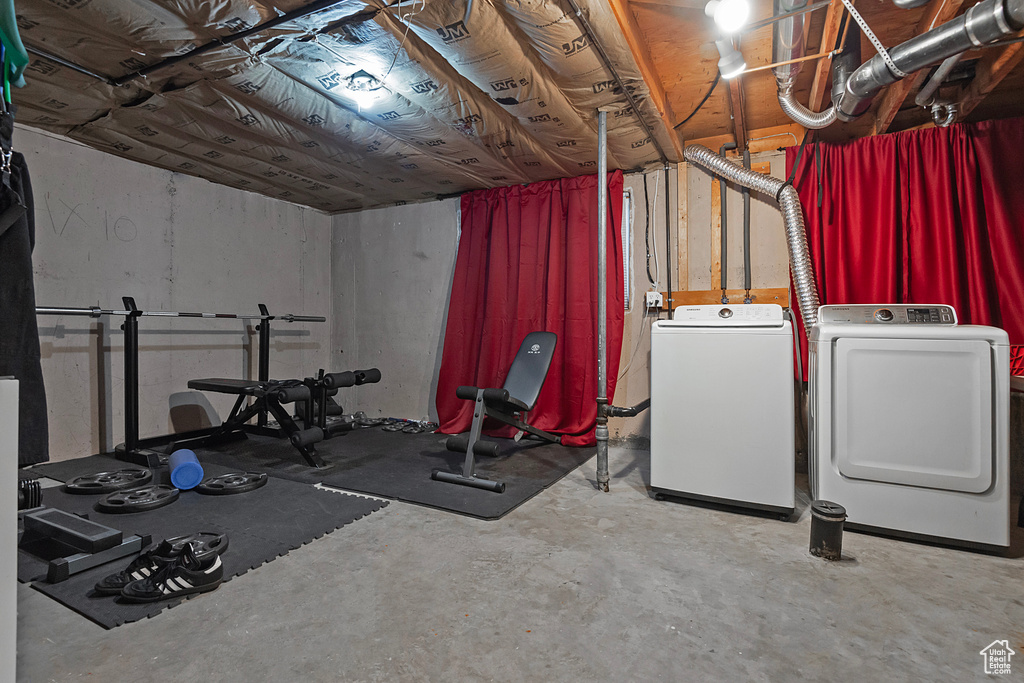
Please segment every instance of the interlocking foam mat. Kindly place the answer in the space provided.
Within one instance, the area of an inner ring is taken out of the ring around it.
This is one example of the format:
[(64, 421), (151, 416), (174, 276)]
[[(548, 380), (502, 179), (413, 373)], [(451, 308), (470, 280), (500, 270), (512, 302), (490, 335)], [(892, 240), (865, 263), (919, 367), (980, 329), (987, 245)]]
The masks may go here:
[(318, 469), (307, 466), (297, 451), (284, 439), (252, 437), (213, 449), (195, 449), (200, 461), (240, 470), (264, 471), (274, 477), (324, 485), (424, 505), (483, 519), (497, 519), (536, 495), (591, 458), (596, 452), (595, 448), (576, 448), (525, 440), (518, 443), (510, 439), (493, 439), (501, 445), (498, 457), (478, 456), (476, 472), (480, 476), (506, 483), (504, 494), (431, 480), (431, 473), (435, 468), (460, 473), (465, 455), (447, 451), (444, 445), (445, 435), (430, 433), (409, 434), (383, 431), (378, 427), (358, 429), (317, 444), (317, 450), (328, 466)]
[[(183, 491), (176, 502), (158, 509), (130, 514), (109, 514), (97, 512), (92, 505), (103, 495), (72, 495), (54, 487), (43, 491), (43, 505), (86, 516), (91, 520), (120, 530), (126, 535), (151, 535), (154, 541), (198, 531), (227, 533), (230, 545), (223, 556), (225, 582), (386, 506), (387, 502), (317, 489), (310, 485), (271, 476), (265, 486), (247, 493), (219, 496)], [(119, 598), (94, 595), (92, 588), (100, 578), (125, 568), (133, 555), (75, 575), (63, 582), (52, 584), (45, 583), (46, 563), (19, 550), (19, 579), (104, 627), (109, 628), (155, 615), (165, 609), (181, 603), (182, 599), (146, 604), (122, 603)], [(126, 463), (103, 456), (49, 464), (34, 468), (40, 475), (62, 480), (81, 475), (129, 467)], [(220, 475), (234, 470), (203, 462), (206, 475)], [(154, 483), (166, 479), (166, 467), (155, 470)]]

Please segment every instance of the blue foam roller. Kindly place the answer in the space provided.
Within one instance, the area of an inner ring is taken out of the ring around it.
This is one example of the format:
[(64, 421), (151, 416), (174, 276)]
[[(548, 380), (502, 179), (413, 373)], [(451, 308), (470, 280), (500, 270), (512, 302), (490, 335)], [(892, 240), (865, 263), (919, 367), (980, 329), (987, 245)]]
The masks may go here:
[(196, 455), (191, 449), (180, 449), (175, 451), (170, 455), (168, 463), (169, 465), (171, 482), (173, 486), (181, 490), (189, 490), (199, 485), (203, 479), (204, 473)]

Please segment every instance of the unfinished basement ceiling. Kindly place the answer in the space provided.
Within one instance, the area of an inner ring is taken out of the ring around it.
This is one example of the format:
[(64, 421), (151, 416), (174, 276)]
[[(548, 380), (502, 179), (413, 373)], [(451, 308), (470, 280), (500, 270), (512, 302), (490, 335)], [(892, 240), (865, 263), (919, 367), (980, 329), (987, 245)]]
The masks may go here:
[[(680, 161), (682, 145), (697, 140), (715, 147), (726, 142), (774, 147), (797, 142), (805, 131), (787, 118), (778, 105), (771, 65), (773, 0), (752, 0), (752, 23), (738, 38), (749, 72), (714, 86), (718, 60), (713, 23), (702, 12), (707, 0), (394, 0), (390, 3), (343, 0), (18, 0), (20, 34), (32, 52), (27, 88), (15, 91), (19, 122), (63, 134), (95, 148), (143, 162), (332, 212), (417, 201), (469, 190), (593, 173), (597, 164), (597, 108), (609, 107), (609, 168), (629, 170), (662, 160)], [(968, 51), (938, 93), (943, 99), (957, 102), (963, 122), (1024, 115), (1024, 42), (1008, 40), (998, 46)], [(806, 54), (826, 56), (802, 63), (794, 92), (797, 100), (817, 112), (829, 106), (831, 52), (843, 42), (846, 11), (841, 0), (814, 2), (805, 24)], [(930, 124), (931, 114), (913, 101), (930, 70), (924, 69), (883, 90), (863, 117), (818, 131), (818, 139), (841, 140)], [(890, 0), (856, 0), (857, 7), (883, 44), (890, 48), (967, 11), (973, 0), (934, 0), (913, 9), (901, 9)], [(379, 85), (380, 100), (360, 106), (358, 88)], [(874, 52), (862, 37), (863, 60)]]
[[(91, 147), (134, 160), (332, 212), (402, 203), (470, 190), (593, 173), (597, 164), (597, 108), (608, 107), (609, 168), (632, 169), (665, 159), (678, 160), (678, 145), (657, 111), (612, 11), (604, 0), (575, 0), (584, 15), (578, 18), (569, 2), (494, 0), (374, 3), (355, 0), (311, 3), (301, 0), (22, 0), (18, 4), (18, 27), (31, 55), (26, 87), (14, 92), (19, 122), (70, 137)], [(248, 30), (304, 7), (321, 10), (257, 31)], [(360, 105), (361, 88), (372, 88), (378, 100)], [(641, 123), (619, 84), (636, 100), (645, 120)], [(172, 58), (178, 60), (152, 72), (147, 68)], [(615, 67), (614, 75), (599, 54), (602, 49)], [(589, 39), (584, 26), (588, 23), (601, 50)], [(219, 42), (240, 34), (230, 45)]]

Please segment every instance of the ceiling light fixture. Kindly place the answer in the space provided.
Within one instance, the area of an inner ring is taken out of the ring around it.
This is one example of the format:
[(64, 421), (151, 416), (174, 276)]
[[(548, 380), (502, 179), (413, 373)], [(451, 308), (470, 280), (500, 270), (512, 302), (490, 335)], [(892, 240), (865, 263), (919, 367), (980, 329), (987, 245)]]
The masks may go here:
[(730, 39), (726, 38), (715, 41), (717, 47), (720, 55), (718, 66), (722, 78), (727, 79), (731, 79), (741, 74), (746, 68), (745, 60), (741, 52), (734, 47)]
[(705, 14), (713, 19), (715, 23), (723, 34), (729, 35), (737, 32), (745, 25), (749, 17), (750, 11), (748, 0), (710, 0), (705, 7)]
[(386, 95), (388, 91), (384, 88), (382, 83), (366, 71), (360, 70), (350, 75), (345, 81), (345, 85), (350, 97), (355, 101), (360, 110), (371, 105)]

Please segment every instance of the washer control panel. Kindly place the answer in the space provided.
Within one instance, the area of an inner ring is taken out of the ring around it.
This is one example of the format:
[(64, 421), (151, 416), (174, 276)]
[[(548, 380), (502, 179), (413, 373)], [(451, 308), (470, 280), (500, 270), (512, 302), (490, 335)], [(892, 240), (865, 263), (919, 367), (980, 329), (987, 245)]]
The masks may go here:
[(834, 323), (891, 325), (892, 324), (918, 324), (952, 326), (957, 325), (957, 318), (954, 309), (946, 305), (895, 304), (858, 304), (845, 306), (829, 305), (819, 307), (819, 322)]
[(739, 304), (733, 305), (704, 305), (680, 306), (674, 309), (671, 325), (676, 326), (725, 327), (740, 326), (754, 327), (763, 326), (781, 326), (785, 320), (783, 309), (779, 304)]

